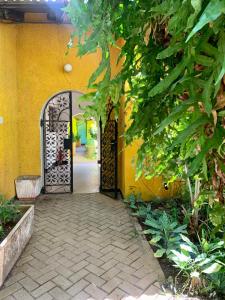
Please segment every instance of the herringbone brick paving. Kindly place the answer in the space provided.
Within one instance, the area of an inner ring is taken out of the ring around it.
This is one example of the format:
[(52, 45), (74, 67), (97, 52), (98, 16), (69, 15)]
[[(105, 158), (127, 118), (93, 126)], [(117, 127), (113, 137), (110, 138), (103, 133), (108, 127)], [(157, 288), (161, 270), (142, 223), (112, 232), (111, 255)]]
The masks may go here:
[(57, 299), (61, 300), (72, 299), (94, 299), (98, 300), (105, 299), (161, 299), (158, 282), (163, 276), (161, 269), (150, 248), (146, 249), (142, 244), (129, 215), (122, 202), (114, 200), (100, 194), (90, 194), (58, 195), (41, 197), (35, 204), (35, 224), (33, 236), (0, 292), (0, 299), (15, 300), (28, 300), (32, 299), (45, 300)]

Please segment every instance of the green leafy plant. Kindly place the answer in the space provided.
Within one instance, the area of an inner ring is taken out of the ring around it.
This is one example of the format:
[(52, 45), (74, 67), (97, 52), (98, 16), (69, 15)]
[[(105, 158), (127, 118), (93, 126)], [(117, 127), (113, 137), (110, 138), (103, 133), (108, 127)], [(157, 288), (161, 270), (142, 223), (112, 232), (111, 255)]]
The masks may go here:
[(79, 142), (81, 137), (80, 136), (78, 133), (77, 135), (73, 135), (73, 142)]
[(148, 215), (153, 213), (152, 211), (151, 204), (149, 203), (143, 203), (143, 205), (140, 205), (134, 213), (132, 213), (132, 215), (144, 220), (146, 219)]
[(149, 228), (143, 231), (144, 234), (150, 234), (152, 237), (150, 241), (150, 245), (151, 244), (158, 248), (154, 255), (157, 257), (161, 257), (165, 255), (170, 258), (171, 252), (172, 250), (177, 249), (180, 243), (181, 239), (180, 234), (182, 233), (186, 233), (186, 225), (180, 225), (175, 221), (171, 220), (171, 218), (167, 213), (163, 212), (162, 212), (160, 216), (155, 218), (151, 216), (148, 216), (144, 223), (144, 224), (148, 226)]
[[(225, 172), (224, 165), (225, 155), (224, 144), (225, 72), (225, 31), (224, 27), (225, 19), (225, 2), (221, 0), (201, 0), (193, 1), (175, 0), (142, 0), (138, 1), (108, 0), (87, 1), (73, 0), (65, 9), (75, 29), (68, 47), (73, 47), (73, 37), (78, 37), (78, 55), (82, 56), (100, 49), (102, 53), (102, 59), (97, 69), (90, 78), (88, 86), (96, 89), (85, 97), (93, 103), (89, 110), (102, 117), (103, 123), (106, 117), (106, 104), (110, 97), (115, 105), (115, 112), (118, 112), (121, 104), (121, 96), (125, 95), (127, 104), (132, 108), (129, 127), (125, 135), (127, 143), (131, 143), (139, 137), (143, 142), (138, 152), (137, 177), (143, 174), (148, 178), (158, 175), (162, 175), (169, 181), (173, 181), (180, 177), (186, 180), (189, 187), (190, 198), (193, 205), (201, 189), (213, 189), (218, 200), (224, 204), (223, 188), (225, 184)], [(112, 56), (111, 47), (120, 48), (120, 54), (118, 58), (121, 68), (117, 75), (113, 75), (111, 66)], [(129, 87), (124, 89), (127, 82)]]
[(3, 237), (4, 233), (3, 227), (4, 226), (0, 225), (0, 239)]
[[(224, 241), (220, 240), (216, 240), (209, 242), (201, 238), (199, 246), (193, 243), (185, 236), (181, 234), (182, 243), (180, 243), (180, 251), (172, 250), (172, 254), (169, 258), (175, 263), (174, 266), (180, 269), (187, 279), (186, 284), (190, 291), (195, 291), (199, 292), (210, 291), (219, 286), (224, 275), (225, 269), (225, 262)], [(181, 274), (179, 272), (178, 276)]]
[(7, 225), (11, 223), (16, 223), (20, 217), (21, 215), (21, 213), (17, 206), (18, 205), (12, 204), (13, 203), (9, 200), (5, 200), (2, 196), (0, 199), (0, 237), (1, 239), (4, 235), (5, 231)]
[(90, 128), (89, 133), (90, 131), (90, 135), (93, 140), (97, 140), (97, 129), (95, 128)]
[(136, 210), (137, 208), (137, 203), (136, 205), (137, 200), (136, 195), (133, 193), (131, 193), (128, 197), (124, 199), (124, 203), (125, 203), (132, 209)]
[(10, 222), (16, 222), (18, 219), (20, 215), (20, 212), (17, 206), (11, 203), (11, 201), (5, 201), (0, 203), (0, 221), (2, 225), (4, 225)]
[(209, 218), (214, 227), (211, 234), (215, 234), (220, 233), (223, 238), (225, 241), (225, 206), (218, 202), (214, 202), (212, 206), (209, 210)]

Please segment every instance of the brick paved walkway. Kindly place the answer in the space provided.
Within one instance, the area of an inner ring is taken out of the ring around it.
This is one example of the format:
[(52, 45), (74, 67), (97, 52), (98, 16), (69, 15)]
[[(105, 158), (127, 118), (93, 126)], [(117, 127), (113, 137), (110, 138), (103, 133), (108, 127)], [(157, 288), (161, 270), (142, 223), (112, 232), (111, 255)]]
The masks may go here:
[(149, 247), (144, 246), (122, 202), (111, 199), (100, 194), (76, 194), (71, 195), (44, 196), (35, 204), (35, 227), (33, 236), (0, 292), (0, 299), (15, 300), (28, 300), (32, 299), (47, 300), (56, 299), (60, 300), (75, 299), (94, 299), (98, 300), (105, 299), (163, 299), (159, 294), (158, 281), (164, 277), (157, 261), (154, 257)]

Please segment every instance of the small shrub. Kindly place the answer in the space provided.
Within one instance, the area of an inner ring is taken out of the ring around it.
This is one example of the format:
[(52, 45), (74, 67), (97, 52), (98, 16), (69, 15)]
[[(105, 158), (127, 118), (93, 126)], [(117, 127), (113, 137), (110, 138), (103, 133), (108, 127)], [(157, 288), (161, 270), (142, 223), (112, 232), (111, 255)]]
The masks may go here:
[(136, 195), (135, 193), (131, 193), (124, 201), (131, 209), (136, 210), (137, 210), (139, 206), (145, 206), (145, 202), (141, 199), (141, 195), (139, 194)]
[(17, 206), (11, 203), (11, 201), (1, 201), (0, 204), (0, 221), (3, 226), (7, 224), (8, 223), (12, 222), (16, 222), (18, 219), (20, 215), (20, 212)]
[(12, 202), (11, 201), (7, 201), (2, 198), (4, 197), (1, 197), (0, 200), (0, 238), (1, 240), (4, 236), (6, 231), (7, 231), (6, 229), (9, 224), (16, 223), (20, 217), (21, 215), (21, 213), (17, 206), (18, 205), (12, 204)]
[(216, 240), (211, 242), (204, 240), (200, 240), (199, 246), (193, 243), (185, 236), (181, 234), (182, 242), (180, 245), (180, 250), (171, 250), (172, 254), (169, 258), (174, 262), (174, 266), (179, 269), (183, 273), (186, 278), (186, 284), (189, 288), (189, 292), (196, 293), (207, 294), (210, 292), (217, 290), (221, 290), (223, 284), (224, 287), (225, 271), (225, 262), (224, 241), (220, 240)]
[(149, 234), (153, 237), (152, 238), (149, 243), (157, 247), (159, 249), (154, 253), (155, 257), (161, 257), (165, 255), (170, 258), (171, 252), (174, 249), (178, 249), (181, 239), (180, 233), (186, 233), (186, 225), (180, 225), (175, 221), (173, 221), (169, 215), (165, 212), (162, 212), (161, 215), (154, 218), (152, 215), (148, 216), (145, 221), (144, 224), (148, 226), (149, 228), (148, 229), (143, 231), (144, 234)]
[(147, 216), (153, 213), (152, 208), (150, 203), (146, 203), (146, 204), (141, 205), (137, 208), (136, 212), (132, 213), (132, 215), (137, 217), (143, 220), (144, 220), (148, 217)]

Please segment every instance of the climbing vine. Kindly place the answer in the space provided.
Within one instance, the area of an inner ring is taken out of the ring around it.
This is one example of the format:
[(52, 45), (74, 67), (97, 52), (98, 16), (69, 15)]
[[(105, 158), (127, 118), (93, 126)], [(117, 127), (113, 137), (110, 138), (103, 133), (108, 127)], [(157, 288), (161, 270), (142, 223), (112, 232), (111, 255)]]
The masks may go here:
[[(143, 174), (148, 178), (157, 175), (162, 175), (174, 181), (177, 177), (190, 178), (189, 183), (193, 183), (193, 179), (197, 181), (198, 191), (193, 197), (199, 197), (199, 182), (201, 182), (201, 190), (207, 194), (213, 193), (220, 203), (224, 203), (225, 166), (225, 19), (225, 0), (71, 0), (65, 10), (69, 17), (75, 30), (67, 47), (73, 47), (73, 38), (78, 37), (78, 55), (82, 56), (100, 49), (102, 53), (102, 59), (97, 69), (92, 75), (88, 85), (96, 91), (85, 96), (94, 104), (88, 109), (104, 119), (106, 103), (110, 96), (117, 108), (121, 105), (121, 96), (125, 94), (126, 104), (132, 104), (131, 124), (126, 133), (126, 142), (130, 143), (137, 138), (141, 138), (143, 142), (138, 152), (137, 171), (137, 176)], [(111, 47), (119, 47), (121, 51), (118, 61), (122, 62), (122, 69), (116, 76), (112, 76), (110, 60), (111, 52)], [(118, 42), (118, 38), (123, 40), (122, 47)]]

